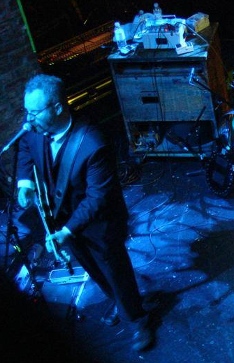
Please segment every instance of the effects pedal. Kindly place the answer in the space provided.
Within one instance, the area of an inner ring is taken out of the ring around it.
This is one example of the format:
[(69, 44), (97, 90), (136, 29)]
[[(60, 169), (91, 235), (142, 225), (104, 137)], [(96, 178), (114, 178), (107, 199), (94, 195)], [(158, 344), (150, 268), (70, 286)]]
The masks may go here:
[(49, 274), (49, 279), (48, 279), (51, 283), (62, 284), (74, 283), (87, 281), (89, 277), (88, 273), (81, 267), (79, 266), (75, 267), (74, 268), (74, 274), (72, 275), (70, 274), (68, 269), (60, 269), (52, 270)]

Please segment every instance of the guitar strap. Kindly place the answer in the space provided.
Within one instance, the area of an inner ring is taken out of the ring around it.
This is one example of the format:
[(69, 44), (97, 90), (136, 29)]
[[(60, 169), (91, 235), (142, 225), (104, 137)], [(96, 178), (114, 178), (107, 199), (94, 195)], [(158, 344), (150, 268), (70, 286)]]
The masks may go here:
[(80, 125), (80, 123), (73, 125), (73, 129), (70, 135), (64, 151), (62, 157), (58, 173), (58, 176), (55, 188), (54, 204), (53, 215), (54, 219), (56, 219), (58, 213), (64, 198), (68, 183), (69, 177), (71, 173), (75, 160), (75, 158), (80, 147), (89, 128), (89, 124)]

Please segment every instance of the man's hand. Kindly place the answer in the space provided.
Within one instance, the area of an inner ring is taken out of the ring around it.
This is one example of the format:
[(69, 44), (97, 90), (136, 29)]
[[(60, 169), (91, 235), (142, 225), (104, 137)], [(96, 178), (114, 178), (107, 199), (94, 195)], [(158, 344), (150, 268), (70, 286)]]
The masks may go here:
[(72, 235), (70, 231), (65, 227), (64, 227), (59, 231), (58, 231), (53, 234), (47, 235), (46, 238), (46, 248), (48, 252), (52, 252), (51, 241), (56, 241), (57, 244), (60, 245), (64, 244), (66, 242), (70, 239)]
[(33, 189), (24, 187), (21, 187), (18, 192), (18, 202), (21, 207), (26, 209), (30, 207), (34, 204), (35, 197), (35, 193)]

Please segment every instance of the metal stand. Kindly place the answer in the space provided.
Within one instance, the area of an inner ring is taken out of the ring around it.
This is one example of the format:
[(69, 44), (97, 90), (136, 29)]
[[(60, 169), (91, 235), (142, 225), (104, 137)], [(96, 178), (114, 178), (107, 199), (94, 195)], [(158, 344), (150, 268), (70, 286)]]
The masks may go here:
[[(6, 274), (8, 274), (11, 266), (9, 263), (9, 248), (11, 243), (15, 250), (16, 255), (12, 263), (18, 259), (22, 263), (20, 264), (25, 265), (28, 272), (35, 292), (38, 297), (40, 294), (38, 285), (34, 275), (33, 269), (32, 269), (28, 258), (26, 254), (21, 245), (20, 240), (18, 234), (18, 228), (14, 225), (13, 220), (13, 215), (15, 200), (16, 174), (17, 164), (18, 144), (18, 140), (13, 146), (14, 151), (13, 156), (13, 161), (12, 180), (10, 193), (10, 197), (8, 210), (7, 221), (6, 246), (4, 260), (4, 270)], [(1, 155), (4, 150), (1, 152)]]
[(18, 244), (19, 240), (17, 230), (13, 223), (13, 213), (15, 198), (15, 191), (16, 175), (17, 159), (18, 147), (18, 143), (14, 144), (13, 165), (13, 170), (11, 188), (10, 193), (10, 197), (8, 211), (7, 224), (6, 245), (4, 264), (4, 268), (6, 272), (8, 268), (9, 256), (9, 247), (12, 240), (16, 241), (16, 245), (14, 247), (17, 248), (16, 246)]

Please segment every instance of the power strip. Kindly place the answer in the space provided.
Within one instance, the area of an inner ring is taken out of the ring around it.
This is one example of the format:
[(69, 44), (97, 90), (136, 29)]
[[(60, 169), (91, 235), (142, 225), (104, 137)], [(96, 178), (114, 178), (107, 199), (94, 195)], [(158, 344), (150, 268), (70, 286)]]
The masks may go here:
[(179, 55), (186, 53), (191, 52), (194, 50), (193, 44), (190, 42), (186, 42), (182, 44), (177, 44), (175, 50), (176, 48), (176, 53)]

